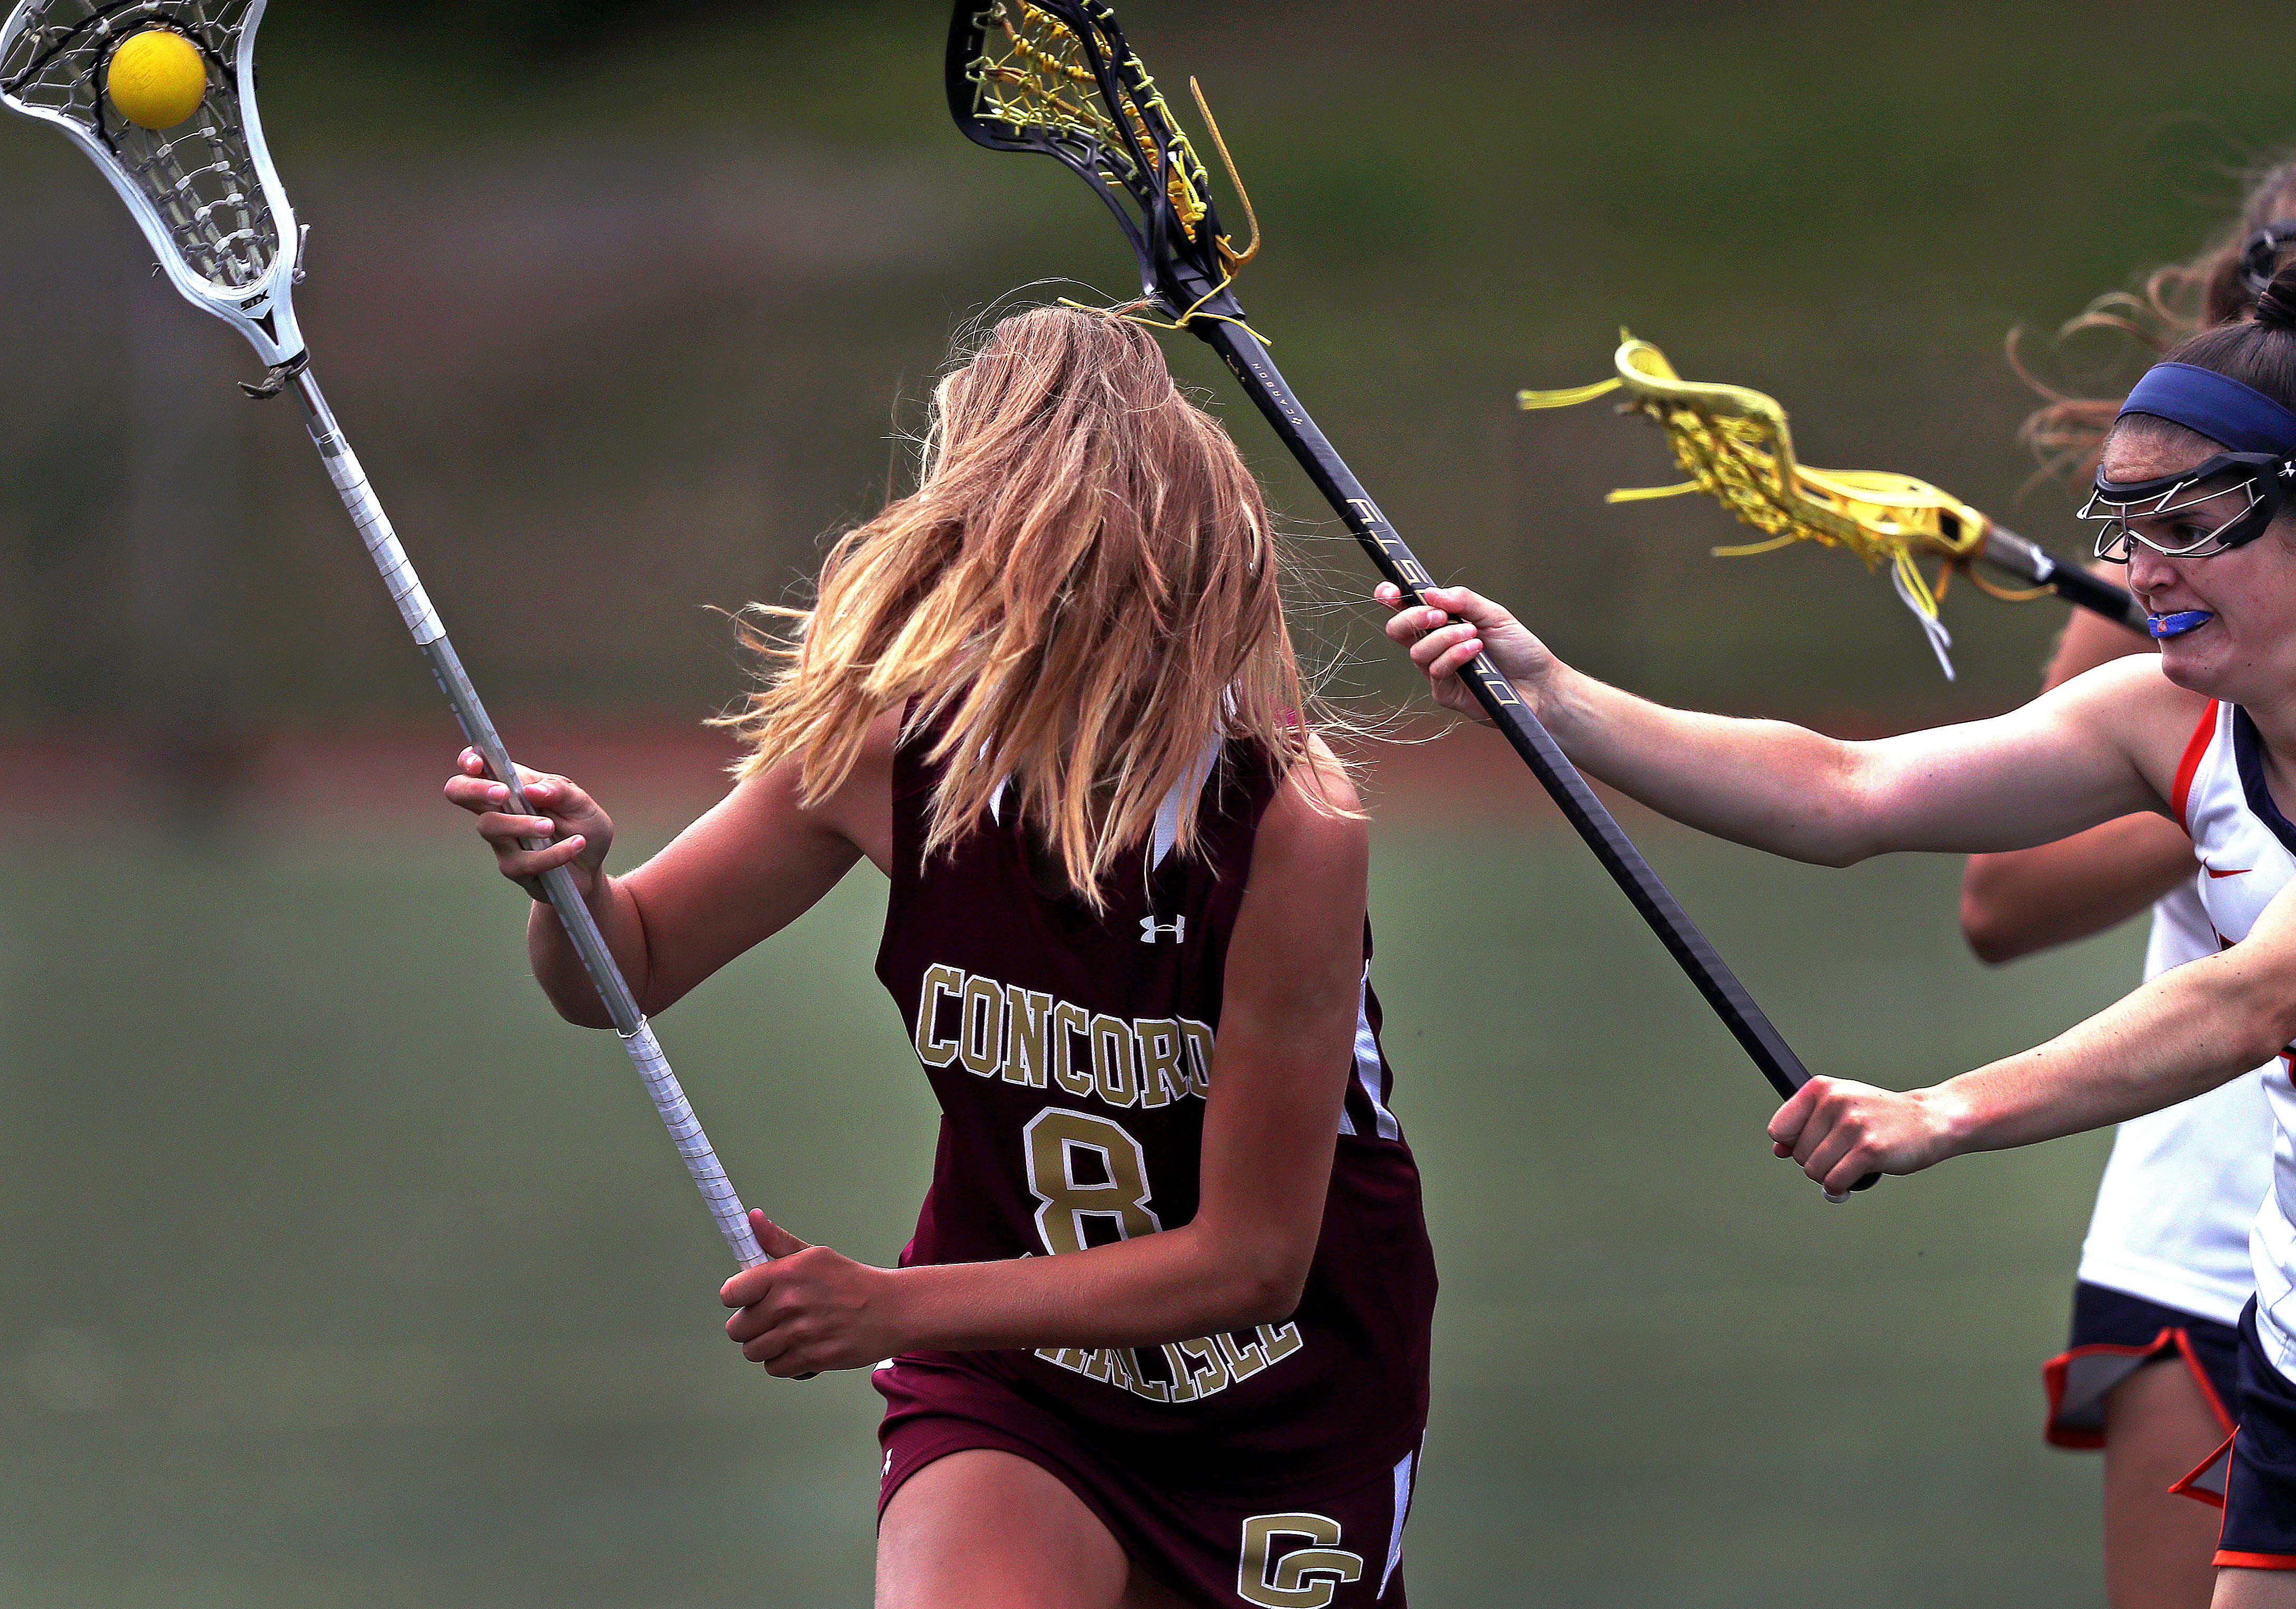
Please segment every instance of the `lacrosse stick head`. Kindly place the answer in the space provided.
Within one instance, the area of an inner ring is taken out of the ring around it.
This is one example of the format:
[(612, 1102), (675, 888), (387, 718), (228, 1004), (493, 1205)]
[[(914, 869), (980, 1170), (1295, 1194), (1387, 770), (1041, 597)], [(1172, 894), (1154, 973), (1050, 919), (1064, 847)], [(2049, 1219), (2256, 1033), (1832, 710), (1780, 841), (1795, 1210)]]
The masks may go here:
[[(1696, 492), (1712, 497), (1737, 520), (1761, 533), (1763, 541), (1713, 548), (1716, 556), (1745, 556), (1805, 541), (1849, 550), (1871, 570), (1887, 562), (1895, 592), (1920, 621), (1948, 678), (1950, 639), (1938, 616), (1946, 579), (1981, 548), (1990, 522), (1983, 513), (1916, 478), (1887, 472), (1815, 470), (1796, 461), (1786, 413), (1773, 398), (1745, 387), (1682, 380), (1655, 345), (1627, 336), (1614, 356), (1615, 379), (1569, 390), (1519, 392), (1520, 406), (1531, 409), (1567, 406), (1618, 390), (1626, 398), (1619, 411), (1640, 414), (1660, 428), (1685, 482), (1669, 488), (1613, 491), (1608, 500), (1618, 502)], [(1939, 579), (1933, 587), (1915, 566), (1922, 554), (1939, 560)]]
[[(305, 349), (290, 305), (300, 242), (294, 218), (268, 156), (257, 113), (252, 44), (266, 0), (20, 0), (0, 25), (0, 104), (59, 128), (94, 160), (130, 209), (174, 286), (186, 300), (241, 331), (274, 370), (299, 362)], [(154, 129), (130, 120), (111, 97), (107, 80), (115, 55), (128, 40), (155, 29), (176, 35), (195, 49), (205, 72), (205, 88), (190, 116), (172, 127)]]
[(1612, 492), (1610, 501), (1624, 501), (1695, 492), (1713, 497), (1737, 519), (1770, 539), (1745, 546), (1716, 548), (1717, 554), (1734, 556), (1807, 540), (1854, 552), (1870, 567), (1922, 552), (1957, 563), (1980, 546), (1989, 522), (1983, 513), (1918, 479), (1891, 472), (1826, 471), (1797, 462), (1785, 412), (1773, 398), (1744, 387), (1681, 380), (1656, 346), (1628, 337), (1615, 355), (1616, 379), (1564, 390), (1519, 392), (1519, 406), (1529, 410), (1568, 406), (1614, 391), (1624, 392), (1620, 413), (1638, 413), (1662, 429), (1676, 464), (1691, 479), (1677, 487)]
[(1115, 215), (1140, 263), (1144, 293), (1177, 319), (1201, 311), (1229, 317), (1239, 313), (1226, 288), (1238, 257), (1221, 234), (1205, 168), (1176, 124), (1161, 94), (1123, 38), (1111, 9), (1095, 0), (955, 0), (947, 57), (947, 86), (952, 114), (965, 136), (991, 150), (1035, 152), (1053, 157), (1086, 181)]

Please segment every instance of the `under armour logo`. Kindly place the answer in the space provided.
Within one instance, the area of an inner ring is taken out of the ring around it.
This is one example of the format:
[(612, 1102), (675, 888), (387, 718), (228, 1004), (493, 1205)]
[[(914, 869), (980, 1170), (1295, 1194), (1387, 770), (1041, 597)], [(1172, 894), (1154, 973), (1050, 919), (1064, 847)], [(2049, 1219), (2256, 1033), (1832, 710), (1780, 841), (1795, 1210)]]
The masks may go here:
[(2289, 461), (2284, 463), (2278, 472), (2283, 479), (2296, 477), (2296, 461)]
[(1182, 915), (1168, 924), (1158, 924), (1152, 915), (1140, 918), (1142, 943), (1155, 943), (1160, 934), (1168, 933), (1175, 943), (1185, 942), (1185, 916)]

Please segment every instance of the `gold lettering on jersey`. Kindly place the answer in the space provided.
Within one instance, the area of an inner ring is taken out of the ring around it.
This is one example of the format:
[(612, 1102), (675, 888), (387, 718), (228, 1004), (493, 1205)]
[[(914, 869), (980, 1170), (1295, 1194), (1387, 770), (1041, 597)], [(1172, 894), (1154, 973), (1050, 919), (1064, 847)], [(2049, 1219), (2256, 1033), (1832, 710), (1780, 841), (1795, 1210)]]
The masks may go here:
[(1101, 1098), (1114, 1107), (1129, 1107), (1137, 1100), (1139, 1085), (1135, 1068), (1135, 1037), (1130, 1022), (1100, 1014), (1090, 1020), (1091, 1055), (1095, 1085)]
[(1004, 988), (992, 980), (968, 975), (963, 988), (959, 1032), (959, 1057), (966, 1070), (976, 1076), (988, 1077), (997, 1072), (1004, 1061)]
[[(1137, 1396), (1152, 1400), (1160, 1400), (1160, 1383), (1149, 1382), (1141, 1375), (1134, 1351), (1128, 1348), (1111, 1348), (1104, 1350), (1111, 1365), (1110, 1382)], [(1160, 1389), (1153, 1392), (1148, 1388), (1153, 1383)]]
[(1214, 1041), (1213, 1032), (1203, 1024), (1186, 1019), (1179, 1019), (1179, 1025), (1185, 1040), (1191, 1077), (1198, 1096), (1209, 1098)]
[(1201, 1393), (1197, 1388), (1194, 1378), (1177, 1344), (1167, 1342), (1158, 1349), (1165, 1358), (1171, 1382), (1169, 1400), (1178, 1404), (1195, 1400)]
[(1137, 1238), (1161, 1231), (1160, 1221), (1151, 1207), (1144, 1153), (1138, 1141), (1114, 1121), (1093, 1114), (1048, 1106), (1025, 1126), (1022, 1135), (1029, 1188), (1038, 1203), (1035, 1216), (1041, 1244), (1053, 1255), (1076, 1252), (1099, 1241)]
[(1215, 1338), (1209, 1336), (1174, 1343), (1198, 1397), (1208, 1396), (1224, 1390), (1233, 1382)]
[[(1052, 1014), (1053, 1033), (1051, 1071), (1054, 1082), (1066, 1092), (1084, 1098), (1092, 1096), (1095, 1087), (1090, 1070), (1089, 1029), (1090, 1016), (1083, 1009), (1065, 1001), (1056, 1002)], [(1080, 1059), (1077, 1053), (1080, 1044), (1085, 1051)]]
[[(1039, 1349), (1033, 1355), (1070, 1372), (1116, 1386), (1143, 1400), (1161, 1404), (1183, 1405), (1210, 1397), (1303, 1350), (1304, 1342), (1296, 1325), (1287, 1323), (1280, 1326), (1260, 1326), (1243, 1342), (1226, 1334), (1162, 1344), (1154, 1348)], [(1165, 1378), (1156, 1378), (1144, 1366), (1160, 1361)]]
[(958, 1063), (973, 1075), (1032, 1088), (1057, 1088), (1070, 1096), (1115, 1107), (1158, 1108), (1208, 1095), (1216, 1036), (1209, 1025), (1185, 1018), (1130, 1019), (1088, 1012), (1080, 1006), (945, 964), (935, 964), (923, 973), (916, 1009), (914, 1046), (926, 1068), (944, 1068)]
[[(1363, 1556), (1337, 1547), (1342, 1537), (1342, 1525), (1327, 1516), (1308, 1513), (1253, 1515), (1243, 1522), (1236, 1596), (1260, 1609), (1324, 1609), (1334, 1601), (1339, 1586), (1363, 1580), (1365, 1564)], [(1295, 1539), (1307, 1546), (1285, 1546), (1276, 1539)]]
[(1016, 985), (1005, 985), (1005, 1020), (1008, 1029), (1008, 1047), (1001, 1075), (1004, 1081), (1042, 1089), (1047, 1083), (1047, 1017), (1054, 1002), (1048, 994), (1027, 991)]
[(922, 1062), (929, 1068), (945, 1067), (956, 1058), (960, 1043), (955, 1036), (944, 1038), (938, 1036), (937, 1021), (940, 999), (945, 996), (962, 996), (967, 975), (959, 968), (937, 963), (924, 973), (916, 1014), (914, 1045)]
[(1144, 1109), (1160, 1107), (1195, 1093), (1185, 1066), (1185, 1041), (1177, 1020), (1136, 1020), (1132, 1026), (1142, 1062), (1139, 1104)]
[(1248, 1340), (1239, 1344), (1232, 1334), (1222, 1332), (1217, 1338), (1233, 1378), (1239, 1383), (1259, 1373), (1267, 1367), (1267, 1359), (1257, 1341)]

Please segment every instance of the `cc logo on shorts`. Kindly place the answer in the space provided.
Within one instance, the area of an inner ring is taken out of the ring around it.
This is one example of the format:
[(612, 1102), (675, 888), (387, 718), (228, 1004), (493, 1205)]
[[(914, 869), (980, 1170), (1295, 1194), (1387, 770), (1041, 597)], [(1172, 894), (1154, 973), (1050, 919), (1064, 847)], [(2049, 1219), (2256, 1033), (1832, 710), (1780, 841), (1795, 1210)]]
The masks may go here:
[[(1342, 1528), (1337, 1521), (1315, 1514), (1293, 1513), (1252, 1516), (1243, 1523), (1237, 1592), (1246, 1602), (1269, 1609), (1324, 1609), (1332, 1602), (1338, 1585), (1360, 1580), (1365, 1564), (1360, 1555), (1337, 1548)], [(1292, 1539), (1303, 1539), (1307, 1546), (1289, 1546)]]

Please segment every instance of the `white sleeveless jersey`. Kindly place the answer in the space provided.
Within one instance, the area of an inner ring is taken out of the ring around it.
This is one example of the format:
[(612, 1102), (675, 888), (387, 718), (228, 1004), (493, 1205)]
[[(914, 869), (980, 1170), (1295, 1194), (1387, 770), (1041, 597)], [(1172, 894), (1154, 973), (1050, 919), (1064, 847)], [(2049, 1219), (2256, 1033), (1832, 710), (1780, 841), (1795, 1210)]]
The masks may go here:
[[(2120, 1124), (2084, 1244), (2078, 1278), (2132, 1295), (2231, 1326), (2254, 1288), (2249, 1236), (2270, 1178), (2272, 1121), (2259, 1069), (2190, 1101)], [(2220, 948), (2195, 884), (2206, 875), (2196, 876), (2155, 902), (2144, 975), (2148, 980)]]
[[(2236, 706), (2215, 703), (2196, 730), (2180, 767), (2173, 801), (2192, 838), (2203, 870), (2197, 885), (2219, 945), (2239, 942), (2278, 893), (2296, 876), (2296, 828), (2284, 817), (2266, 789), (2261, 772), (2261, 750), (2254, 727)], [(2262, 1086), (2274, 1118), (2272, 1175), (2251, 1235), (2251, 1264), (2257, 1287), (2258, 1330), (2267, 1355), (2284, 1374), (2296, 1378), (2296, 1090), (2291, 1088), (2288, 1051), (2263, 1070)]]

